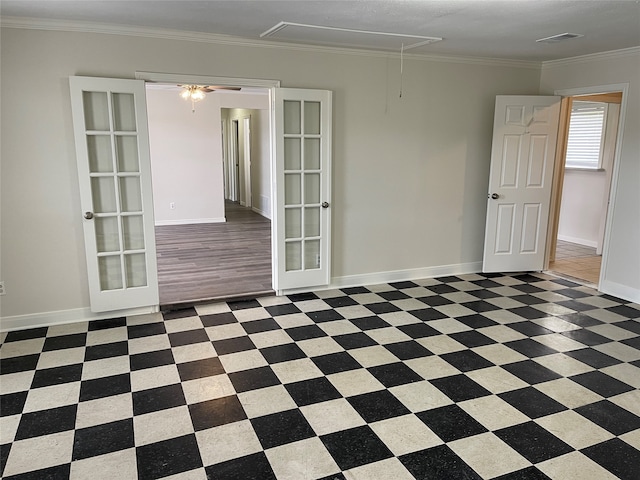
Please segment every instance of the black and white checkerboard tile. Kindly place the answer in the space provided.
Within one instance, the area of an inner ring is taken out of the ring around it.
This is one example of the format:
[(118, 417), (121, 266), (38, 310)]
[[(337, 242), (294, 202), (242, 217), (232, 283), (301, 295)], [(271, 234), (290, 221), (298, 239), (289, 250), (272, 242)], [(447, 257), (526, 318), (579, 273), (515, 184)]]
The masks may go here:
[(568, 281), (541, 274), (467, 275), (201, 306), (167, 313), (3, 333), (0, 351), (1, 441), (2, 475), (7, 479), (146, 479), (166, 477), (185, 479), (474, 479), (640, 479), (640, 307)]

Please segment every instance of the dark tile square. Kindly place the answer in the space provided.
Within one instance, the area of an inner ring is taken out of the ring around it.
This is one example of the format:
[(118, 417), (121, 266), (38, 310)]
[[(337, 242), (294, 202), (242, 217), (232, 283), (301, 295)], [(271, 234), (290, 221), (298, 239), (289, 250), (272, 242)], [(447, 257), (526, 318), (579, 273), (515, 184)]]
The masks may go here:
[[(444, 314), (433, 308), (428, 308), (426, 309), (412, 310), (408, 312), (423, 322), (434, 320), (437, 320), (447, 318), (447, 315)], [(423, 301), (422, 298), (418, 300)], [(427, 298), (432, 298), (430, 297), (424, 297)]]
[(493, 288), (502, 287), (503, 285), (492, 280), (488, 279), (485, 279), (481, 280), (477, 280), (470, 282), (481, 287), (485, 289)]
[(581, 343), (588, 346), (592, 346), (599, 345), (611, 342), (612, 340), (589, 330), (582, 329), (578, 330), (573, 330), (561, 332), (560, 333), (565, 336)]
[(280, 384), (280, 381), (270, 367), (266, 366), (232, 373), (228, 374), (229, 378), (233, 385), (237, 393), (258, 389)]
[(315, 357), (311, 359), (316, 365), (325, 375), (362, 368), (360, 364), (350, 355), (346, 352), (339, 352)]
[[(521, 284), (511, 285), (511, 287), (517, 290), (521, 291), (525, 293), (537, 293), (544, 292), (545, 290), (530, 284), (526, 283), (525, 284)], [(536, 279), (536, 281), (541, 281), (538, 279)]]
[(612, 403), (607, 400), (606, 400), (582, 406), (574, 409), (578, 413), (613, 434), (618, 436), (623, 434), (640, 428), (640, 418), (627, 410)]
[(383, 292), (379, 292), (378, 295), (388, 301), (400, 300), (410, 298), (412, 298), (402, 292), (397, 290), (395, 291)]
[(130, 366), (132, 371), (155, 367), (165, 365), (174, 364), (174, 359), (172, 350), (166, 349), (131, 355), (130, 356)]
[(164, 477), (199, 468), (203, 466), (195, 434), (190, 434), (184, 436), (158, 442), (136, 448), (136, 453), (138, 476), (140, 480), (149, 480)]
[(461, 375), (457, 375), (430, 380), (430, 383), (437, 387), (441, 391), (456, 403), (475, 398), (491, 395), (489, 391), (462, 373)]
[(560, 315), (559, 318), (569, 322), (576, 325), (583, 327), (588, 327), (602, 324), (602, 322), (591, 317), (583, 313), (571, 313), (573, 314)]
[(0, 395), (0, 417), (9, 416), (18, 414), (22, 413), (26, 399), (29, 391), (20, 391), (22, 392), (17, 392)]
[[(568, 289), (563, 289), (555, 290), (555, 293), (566, 296), (567, 297), (575, 299), (587, 297), (591, 296), (593, 296), (589, 294), (581, 291), (574, 288), (566, 288)], [(593, 308), (595, 307), (590, 307)]]
[(493, 366), (495, 365), (471, 350), (461, 350), (463, 351), (454, 352), (442, 355), (440, 357), (461, 371), (464, 372), (486, 368)]
[(36, 388), (72, 382), (76, 382), (81, 380), (83, 364), (72, 364), (74, 365), (69, 365), (45, 369), (36, 371), (30, 388)]
[(72, 459), (73, 461), (101, 455), (118, 451), (134, 447), (133, 417), (123, 420), (75, 430), (74, 443)]
[(0, 374), (4, 375), (7, 374), (16, 373), (35, 369), (38, 363), (40, 354), (28, 355), (6, 358), (5, 358), (0, 361)]
[(350, 349), (354, 349), (377, 345), (377, 342), (376, 342), (364, 333), (358, 332), (359, 333), (354, 333), (334, 336), (333, 338), (340, 346), (346, 350)]
[(630, 391), (634, 390), (634, 387), (603, 373), (599, 371), (593, 371), (569, 377), (571, 380), (606, 398)]
[(415, 415), (445, 442), (450, 442), (455, 440), (472, 436), (487, 432), (487, 429), (468, 414), (457, 405), (448, 405), (418, 413)]
[(550, 280), (553, 282), (567, 287), (578, 287), (581, 286), (577, 283), (570, 281), (566, 279), (558, 278)]
[(640, 337), (635, 337), (633, 338), (625, 339), (620, 342), (622, 343), (638, 350), (640, 350)]
[(230, 460), (206, 467), (205, 470), (208, 478), (218, 480), (276, 480), (276, 477), (268, 460), (263, 452), (259, 452), (254, 454)]
[(529, 321), (524, 321), (522, 322), (517, 322), (508, 324), (508, 327), (522, 334), (530, 337), (544, 335), (553, 334), (554, 332), (548, 329)]
[(272, 318), (263, 319), (245, 322), (242, 325), (245, 331), (249, 334), (264, 332), (273, 330), (277, 330), (281, 328), (279, 324)]
[(582, 453), (615, 475), (622, 480), (637, 480), (640, 476), (640, 469), (639, 452), (628, 444), (618, 438), (614, 438), (605, 442), (583, 449)]
[(394, 288), (401, 289), (408, 289), (418, 287), (420, 286), (414, 282), (410, 281), (401, 281), (399, 282), (395, 282), (389, 283), (390, 286)]
[(440, 445), (435, 447), (401, 456), (399, 460), (417, 480), (432, 480), (439, 479), (462, 480), (481, 480), (481, 477), (472, 469), (446, 445)]
[(429, 290), (439, 295), (450, 293), (458, 292), (459, 290), (449, 285), (445, 284), (439, 284), (426, 287)]
[(557, 351), (532, 339), (523, 339), (504, 343), (504, 345), (530, 358), (540, 357), (541, 356), (550, 355), (558, 353)]
[(166, 333), (165, 323), (161, 322), (156, 322), (154, 323), (145, 324), (139, 325), (133, 325), (127, 326), (128, 339), (142, 338), (143, 337), (164, 334)]
[(614, 306), (606, 308), (606, 310), (610, 311), (617, 314), (621, 315), (630, 319), (640, 319), (640, 310), (627, 305), (620, 305), (618, 306)]
[(347, 288), (344, 288), (340, 289), (341, 291), (347, 295), (351, 295), (362, 294), (371, 293), (369, 292), (371, 291), (364, 287), (351, 287)]
[(548, 302), (532, 295), (528, 295), (524, 294), (526, 295), (518, 295), (510, 297), (512, 299), (526, 305), (534, 305), (538, 304), (547, 303)]
[(79, 400), (83, 402), (116, 395), (131, 392), (130, 373), (111, 376), (87, 380), (81, 382), (81, 386)]
[(582, 362), (594, 368), (599, 369), (618, 364), (623, 363), (622, 361), (598, 351), (590, 348), (583, 349), (564, 352), (564, 354)]
[(209, 337), (204, 329), (196, 329), (192, 330), (171, 333), (168, 335), (171, 346), (175, 347), (200, 343), (206, 343), (210, 342)]
[(522, 380), (532, 385), (560, 378), (562, 378), (562, 376), (551, 370), (531, 360), (527, 360), (519, 362), (503, 365), (501, 368), (516, 376)]
[(88, 331), (93, 331), (104, 330), (114, 328), (122, 327), (126, 326), (126, 317), (120, 317), (116, 318), (90, 321), (88, 325)]
[(436, 281), (437, 280), (444, 283), (452, 283), (464, 281), (460, 277), (452, 275), (448, 276), (436, 277)]
[(514, 278), (523, 282), (531, 283), (533, 282), (537, 282), (541, 281), (541, 279), (535, 275), (533, 275), (529, 273), (525, 273), (521, 274), (513, 275), (513, 279)]
[(294, 442), (313, 437), (316, 435), (302, 413), (298, 409), (294, 409), (251, 419), (252, 425), (264, 449), (267, 449)]
[(127, 341), (109, 343), (86, 347), (84, 361), (90, 361), (97, 360), (119, 356), (128, 355), (129, 351)]
[(54, 337), (50, 337), (46, 339), (42, 350), (43, 352), (59, 350), (63, 349), (80, 347), (85, 346), (86, 340), (86, 333), (78, 333), (76, 334), (66, 335)]
[(185, 308), (163, 312), (162, 313), (164, 320), (170, 320), (190, 317), (194, 316), (198, 316), (197, 311), (192, 307), (188, 307), (190, 308)]
[(501, 308), (482, 300), (478, 301), (468, 302), (461, 304), (464, 306), (478, 313), (497, 310)]
[[(277, 305), (265, 307), (265, 310), (273, 317), (292, 314), (300, 313), (301, 311), (296, 305), (292, 303)], [(347, 296), (343, 298), (348, 298)]]
[(397, 328), (404, 333), (414, 339), (423, 338), (427, 337), (432, 336), (440, 335), (442, 333), (425, 323), (414, 323), (416, 324), (402, 325)]
[(326, 377), (322, 377), (286, 384), (285, 387), (291, 397), (299, 407), (335, 399), (341, 398), (341, 394), (337, 390)]
[[(452, 334), (448, 335), (455, 340), (469, 348), (472, 348), (496, 343), (496, 341), (486, 336), (479, 332), (474, 330), (470, 331), (465, 331), (457, 333)], [(472, 327), (475, 328), (480, 328), (478, 327)]]
[(383, 346), (401, 360), (406, 360), (424, 357), (432, 355), (430, 351), (417, 342), (413, 341), (407, 341), (398, 343), (388, 344)]
[(311, 292), (308, 292), (304, 293), (300, 293), (296, 294), (288, 295), (288, 298), (293, 302), (315, 300), (319, 298), (317, 295)]
[(530, 306), (522, 306), (524, 307), (519, 307), (507, 309), (509, 311), (525, 319), (530, 320), (543, 318), (549, 315)]
[(211, 376), (222, 374), (224, 373), (224, 369), (218, 357), (216, 357), (201, 359), (187, 362), (177, 365), (177, 366), (181, 381), (186, 381)]
[(359, 466), (379, 461), (385, 459), (393, 457), (393, 455), (383, 442), (377, 437), (370, 427), (365, 425), (360, 427), (340, 431), (319, 437), (342, 471)]
[(15, 436), (15, 441), (71, 430), (75, 427), (77, 404), (22, 414)]
[(237, 396), (232, 395), (189, 405), (188, 406), (194, 429), (198, 431), (218, 426), (243, 420), (247, 418), (244, 410)]
[(134, 416), (185, 405), (186, 402), (182, 388), (180, 384), (174, 384), (136, 392), (132, 393)]
[(320, 323), (327, 322), (344, 319), (345, 318), (336, 311), (332, 309), (327, 309), (329, 310), (324, 310), (312, 312), (307, 312), (306, 315), (315, 322)]
[(326, 298), (323, 301), (333, 308), (347, 307), (348, 306), (358, 305), (358, 303), (349, 296), (338, 296), (340, 297)]
[(242, 310), (246, 309), (255, 308), (259, 308), (263, 306), (255, 299), (245, 300), (232, 301), (226, 302), (232, 311)]
[(364, 331), (369, 330), (388, 327), (391, 325), (377, 316), (371, 316), (367, 317), (354, 319), (349, 319), (349, 321), (359, 328)]
[(368, 368), (369, 372), (373, 375), (384, 385), (388, 388), (424, 380), (424, 379), (404, 363), (399, 362), (397, 363), (387, 364)]
[(8, 343), (18, 341), (40, 338), (46, 337), (48, 327), (37, 328), (13, 331), (8, 332), (6, 337), (3, 343)]
[(256, 347), (252, 341), (248, 336), (243, 336), (241, 337), (237, 337), (219, 340), (214, 340), (212, 343), (218, 355), (223, 355), (256, 349)]
[(224, 312), (224, 313), (204, 315), (200, 316), (202, 322), (204, 327), (209, 327), (225, 325), (229, 324), (238, 323), (238, 320), (232, 312)]
[(497, 477), (492, 480), (550, 480), (550, 477), (547, 476), (535, 467), (531, 466), (526, 468)]
[(375, 314), (380, 315), (380, 314), (389, 313), (400, 311), (400, 308), (391, 303), (387, 302), (382, 302), (378, 303), (375, 303), (364, 305)]
[(523, 456), (525, 458), (534, 464), (572, 452), (574, 449), (542, 427), (533, 422), (527, 422), (495, 431), (494, 434)]
[(323, 330), (316, 325), (305, 325), (307, 326), (302, 326), (286, 329), (287, 334), (295, 341), (305, 340), (309, 339), (322, 337), (327, 335)]
[(269, 364), (273, 364), (288, 361), (305, 358), (306, 354), (294, 343), (279, 345), (260, 349), (260, 352)]
[(493, 298), (500, 297), (500, 295), (490, 290), (486, 289), (479, 289), (475, 290), (467, 291), (466, 293), (481, 299), (489, 299)]
[(541, 392), (533, 387), (526, 387), (521, 389), (511, 391), (498, 394), (499, 397), (532, 419), (553, 414), (561, 411), (568, 410), (565, 406)]
[(366, 422), (370, 423), (411, 413), (396, 397), (387, 390), (381, 390), (350, 397), (347, 400)]
[[(439, 295), (432, 295), (434, 296), (419, 297), (418, 300), (432, 307), (447, 305), (454, 303), (450, 300), (446, 298)], [(431, 290), (433, 290), (433, 287), (427, 287)], [(454, 292), (458, 290), (453, 289)]]
[(554, 302), (557, 304), (575, 311), (580, 312), (594, 309), (594, 307), (574, 300), (565, 300), (567, 301), (562, 301)]

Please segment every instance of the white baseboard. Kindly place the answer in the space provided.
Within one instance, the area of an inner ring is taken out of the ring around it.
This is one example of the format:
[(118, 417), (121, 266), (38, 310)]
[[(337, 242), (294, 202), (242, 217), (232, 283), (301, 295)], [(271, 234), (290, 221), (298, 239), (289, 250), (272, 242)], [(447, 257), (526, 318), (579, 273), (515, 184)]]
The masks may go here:
[(638, 289), (606, 280), (603, 280), (599, 285), (598, 290), (606, 294), (639, 304), (640, 304), (640, 289)]
[(226, 223), (226, 217), (219, 217), (217, 218), (212, 218), (190, 219), (169, 220), (159, 221), (155, 221), (155, 226), (161, 226), (184, 225), (195, 224), (218, 223)]
[(590, 247), (596, 248), (598, 247), (598, 243), (599, 242), (585, 239), (562, 235), (558, 235), (557, 239), (564, 241)]
[(268, 212), (263, 211), (256, 207), (252, 207), (252, 211), (270, 220), (271, 220), (270, 216), (269, 216)]
[(132, 309), (97, 313), (92, 311), (88, 308), (83, 308), (50, 312), (11, 316), (0, 318), (0, 332), (27, 329), (41, 327), (47, 327), (55, 325), (66, 324), (105, 319), (154, 313), (159, 311), (159, 306), (151, 306)]

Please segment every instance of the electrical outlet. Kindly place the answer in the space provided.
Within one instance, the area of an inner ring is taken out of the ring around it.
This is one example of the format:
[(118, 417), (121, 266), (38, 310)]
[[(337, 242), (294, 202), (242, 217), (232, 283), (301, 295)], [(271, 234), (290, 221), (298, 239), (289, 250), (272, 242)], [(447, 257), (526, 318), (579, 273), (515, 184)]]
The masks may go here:
[(6, 294), (5, 283), (4, 281), (0, 281), (0, 296)]
[(170, 205), (170, 209), (173, 209), (171, 210), (175, 209), (175, 202), (170, 202), (169, 207)]

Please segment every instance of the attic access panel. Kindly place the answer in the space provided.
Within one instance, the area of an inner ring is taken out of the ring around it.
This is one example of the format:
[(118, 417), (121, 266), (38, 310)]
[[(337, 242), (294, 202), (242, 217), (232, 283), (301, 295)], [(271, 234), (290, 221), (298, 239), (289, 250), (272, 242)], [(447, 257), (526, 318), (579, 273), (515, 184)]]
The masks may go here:
[(396, 52), (400, 51), (403, 45), (405, 51), (440, 41), (443, 38), (424, 36), (360, 30), (314, 25), (285, 22), (281, 22), (260, 35), (260, 37), (285, 42), (338, 47), (344, 47)]

